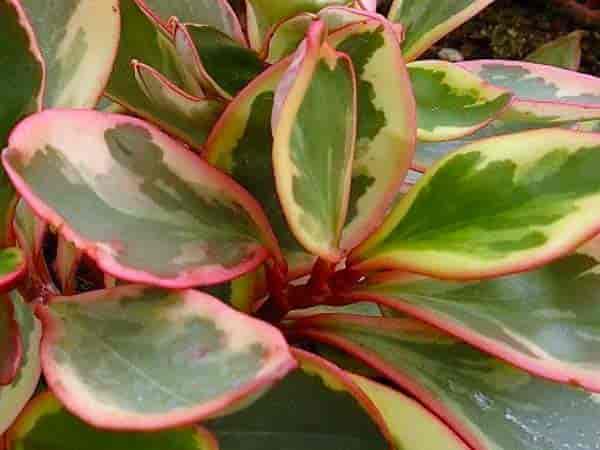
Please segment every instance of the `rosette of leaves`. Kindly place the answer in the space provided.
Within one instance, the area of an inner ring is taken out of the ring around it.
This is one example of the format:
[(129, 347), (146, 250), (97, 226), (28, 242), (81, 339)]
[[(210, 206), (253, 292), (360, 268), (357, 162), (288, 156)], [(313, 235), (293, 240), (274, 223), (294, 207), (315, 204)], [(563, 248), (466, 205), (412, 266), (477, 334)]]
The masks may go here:
[(436, 41), (490, 4), (491, 0), (396, 0), (388, 11), (377, 10), (377, 1), (311, 0), (248, 0), (230, 5), (226, 0), (55, 0), (0, 0), (0, 140), (3, 148), (0, 199), (0, 446), (9, 450), (151, 449), (544, 450), (597, 449), (600, 412), (600, 278), (600, 177), (600, 80), (573, 71), (580, 56), (579, 33), (546, 45), (528, 61), (470, 61), (457, 64), (416, 59)]

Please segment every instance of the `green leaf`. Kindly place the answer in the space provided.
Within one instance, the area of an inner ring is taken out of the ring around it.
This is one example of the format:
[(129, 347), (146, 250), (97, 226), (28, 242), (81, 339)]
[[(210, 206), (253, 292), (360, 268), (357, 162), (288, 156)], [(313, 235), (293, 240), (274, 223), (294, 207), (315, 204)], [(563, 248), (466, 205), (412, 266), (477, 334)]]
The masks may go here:
[(56, 275), (60, 283), (62, 293), (66, 295), (70, 295), (75, 293), (76, 285), (76, 275), (79, 264), (82, 258), (83, 254), (74, 244), (64, 237), (59, 235), (57, 239), (57, 248), (56, 259), (54, 264)]
[(39, 322), (17, 291), (13, 291), (10, 295), (14, 308), (15, 316), (20, 328), (20, 333), (23, 352), (20, 366), (15, 377), (10, 385), (0, 387), (0, 434), (3, 434), (20, 412), (34, 392), (40, 376), (40, 369), (39, 346), (42, 330)]
[(82, 108), (95, 106), (99, 99), (109, 78), (119, 43), (119, 27), (120, 17), (118, 0), (62, 0), (49, 6), (47, 0), (20, 0), (29, 18), (41, 49), (46, 68), (46, 87), (44, 97), (44, 106), (49, 108), (54, 107), (63, 107)]
[(250, 407), (235, 414), (206, 424), (207, 428), (214, 432), (222, 450), (359, 450), (382, 450), (390, 448), (383, 436), (390, 435), (378, 411), (352, 379), (346, 373), (320, 358), (295, 349), (294, 354), (300, 364), (300, 368), (289, 375)]
[(74, 450), (105, 450), (109, 448), (115, 450), (218, 450), (218, 446), (212, 435), (206, 430), (192, 426), (173, 429), (165, 431), (148, 433), (138, 432), (118, 432), (102, 430), (94, 428), (68, 412), (51, 392), (45, 392), (37, 396), (28, 404), (27, 408), (7, 433), (6, 438), (7, 450), (47, 450), (51, 449)]
[(438, 418), (424, 408), (418, 403), (403, 394), (363, 377), (353, 375), (352, 378), (375, 405), (380, 412), (391, 431), (396, 449), (403, 450), (423, 450), (427, 449), (462, 450), (467, 450), (465, 443), (459, 438)]
[[(259, 206), (240, 186), (179, 144), (156, 129), (137, 119), (92, 111), (70, 110), (55, 110), (41, 113), (22, 122), (11, 136), (9, 149), (3, 153), (4, 164), (19, 192), (40, 216), (98, 263), (101, 269), (120, 279), (175, 288), (219, 283), (236, 277), (258, 266), (267, 256), (266, 246), (274, 253), (279, 252), (266, 219)], [(86, 154), (80, 153), (81, 145), (86, 145)]]
[(404, 26), (406, 33), (402, 46), (405, 57), (409, 60), (414, 60), (444, 36), (460, 26), (493, 2), (495, 0), (395, 0), (391, 7), (389, 14), (389, 19)]
[(270, 31), (278, 22), (303, 12), (315, 13), (327, 6), (340, 5), (346, 4), (348, 0), (288, 0), (284, 1), (278, 0), (246, 0), (247, 12), (247, 23), (248, 33), (251, 45), (256, 50), (260, 50), (263, 46)]
[(443, 160), (425, 174), (410, 192), (399, 201), (380, 229), (351, 255), (351, 264), (358, 270), (393, 268), (449, 279), (473, 279), (503, 275), (534, 268), (569, 253), (598, 231), (596, 204), (600, 199), (600, 183), (594, 168), (600, 163), (600, 140), (598, 135), (581, 133), (558, 129), (549, 129), (501, 136), (467, 145)]
[(593, 450), (598, 444), (598, 421), (600, 417), (600, 404), (598, 396), (570, 386), (553, 383), (530, 375), (478, 350), (441, 333), (436, 329), (408, 319), (391, 319), (332, 316), (328, 318), (322, 316), (311, 322), (312, 329), (304, 329), (303, 333), (318, 341), (328, 343), (346, 351), (377, 369), (417, 398), (446, 422), (474, 449), (489, 450), (558, 450), (574, 448)]
[(5, 294), (0, 295), (0, 386), (4, 385), (8, 385), (12, 383), (21, 365), (23, 348), (20, 333), (20, 328), (16, 318), (15, 309), (11, 299)]
[(557, 381), (581, 386), (587, 389), (600, 392), (600, 361), (596, 344), (600, 336), (600, 293), (600, 278), (598, 271), (600, 256), (598, 241), (594, 240), (571, 255), (535, 271), (491, 280), (468, 283), (449, 282), (401, 273), (391, 273), (370, 278), (367, 284), (351, 294), (351, 298), (374, 301), (400, 312), (412, 315), (446, 331), (531, 373)]
[[(152, 104), (155, 111), (160, 111), (160, 117), (168, 117), (168, 121), (178, 129), (178, 136), (185, 136), (184, 140), (192, 144), (194, 148), (199, 148), (204, 144), (209, 133), (224, 109), (223, 103), (216, 99), (196, 97), (187, 93), (172, 83), (168, 79), (151, 67), (134, 60), (132, 64), (136, 79), (140, 88), (148, 100)], [(154, 119), (159, 123), (163, 121)]]
[[(232, 98), (251, 81), (264, 70), (265, 65), (257, 53), (241, 44), (218, 30), (208, 26), (189, 24), (185, 25), (177, 23), (175, 27), (174, 38), (179, 53), (192, 59), (186, 61), (197, 81), (207, 92), (211, 92), (228, 99)], [(181, 49), (182, 46), (190, 51), (186, 52)]]
[(49, 306), (38, 309), (46, 328), (42, 345), (42, 362), (48, 385), (66, 406), (87, 422), (99, 428), (126, 430), (157, 430), (208, 419), (222, 414), (254, 399), (296, 366), (283, 337), (274, 327), (233, 310), (214, 298), (194, 290), (172, 291), (130, 285), (72, 297), (53, 297)]
[(351, 191), (349, 199), (349, 208), (341, 243), (342, 249), (351, 249), (361, 243), (379, 224), (394, 198), (406, 174), (414, 151), (415, 139), (415, 104), (407, 71), (401, 56), (399, 45), (394, 31), (390, 23), (381, 19), (371, 19), (344, 27), (330, 36), (328, 42), (338, 50), (348, 55), (352, 60), (357, 78), (357, 127), (356, 146), (352, 172)]
[(456, 65), (443, 61), (419, 61), (409, 64), (408, 69), (417, 107), (418, 136), (421, 141), (442, 141), (459, 138), (470, 134), (491, 122), (502, 110), (506, 108), (511, 100), (511, 94), (507, 91), (489, 84)]
[(241, 43), (245, 43), (245, 38), (241, 26), (235, 13), (227, 1), (223, 0), (144, 0), (153, 12), (158, 15), (161, 21), (166, 25), (169, 19), (174, 16), (183, 22), (207, 25), (212, 27), (237, 40)]
[(273, 132), (273, 161), (277, 190), (287, 220), (298, 241), (312, 253), (334, 262), (341, 258), (340, 241), (348, 207), (356, 133), (357, 110), (356, 82), (351, 60), (344, 54), (335, 52), (324, 40), (326, 35), (326, 25), (319, 21), (312, 25), (306, 39), (300, 47), (275, 96), (272, 120)]
[(578, 30), (543, 45), (527, 56), (526, 60), (534, 63), (550, 65), (574, 71), (578, 71), (580, 66), (582, 49), (581, 48), (581, 43), (584, 31)]

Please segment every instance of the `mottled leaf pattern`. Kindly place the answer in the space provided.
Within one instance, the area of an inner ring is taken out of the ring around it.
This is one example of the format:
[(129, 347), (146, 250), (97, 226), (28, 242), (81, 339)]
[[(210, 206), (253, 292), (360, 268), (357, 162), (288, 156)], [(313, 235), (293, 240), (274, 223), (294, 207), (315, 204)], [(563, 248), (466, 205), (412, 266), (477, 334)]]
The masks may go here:
[[(156, 430), (194, 422), (217, 416), (229, 409), (253, 399), (295, 366), (284, 339), (275, 328), (235, 311), (212, 297), (197, 291), (168, 291), (132, 285), (71, 297), (54, 297), (49, 306), (38, 310), (46, 328), (42, 345), (42, 361), (47, 382), (62, 403), (89, 423), (102, 428), (126, 430)], [(162, 355), (161, 364), (156, 364), (156, 355)]]
[[(186, 287), (217, 283), (237, 277), (260, 264), (267, 255), (265, 245), (277, 252), (273, 237), (265, 217), (257, 203), (239, 186), (178, 143), (141, 121), (129, 117), (89, 111), (56, 110), (38, 114), (21, 123), (11, 137), (8, 151), (4, 152), (4, 164), (19, 192), (35, 211), (99, 264), (101, 269), (121, 279), (171, 287)], [(87, 153), (79, 151), (82, 141), (86, 144)]]

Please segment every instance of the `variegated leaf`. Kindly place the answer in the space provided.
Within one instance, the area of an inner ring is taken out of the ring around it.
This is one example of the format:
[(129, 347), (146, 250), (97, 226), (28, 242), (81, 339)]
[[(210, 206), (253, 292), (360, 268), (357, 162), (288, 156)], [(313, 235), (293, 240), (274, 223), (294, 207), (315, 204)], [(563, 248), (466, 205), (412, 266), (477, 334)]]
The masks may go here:
[(538, 376), (600, 392), (600, 360), (597, 350), (597, 343), (600, 339), (600, 298), (598, 294), (600, 290), (600, 241), (594, 240), (571, 255), (535, 271), (491, 280), (468, 283), (449, 282), (403, 273), (390, 273), (372, 277), (366, 284), (351, 294), (353, 299), (374, 301), (400, 312), (413, 315), (513, 364)]
[(352, 378), (375, 405), (380, 412), (391, 431), (395, 447), (394, 448), (400, 450), (424, 450), (428, 449), (461, 450), (468, 450), (466, 444), (438, 418), (415, 401), (399, 392), (361, 376), (352, 375)]
[(16, 317), (15, 308), (11, 299), (7, 294), (0, 294), (0, 390), (2, 385), (8, 385), (12, 383), (21, 365), (23, 348), (20, 332), (20, 327)]
[(156, 111), (160, 111), (160, 114), (154, 116), (154, 120), (168, 129), (170, 124), (178, 129), (178, 136), (185, 136), (185, 141), (191, 143), (194, 148), (200, 148), (205, 142), (208, 135), (224, 108), (224, 104), (216, 99), (196, 97), (187, 93), (178, 87), (157, 71), (151, 67), (134, 60), (132, 64), (136, 79), (140, 88)]
[[(204, 420), (220, 415), (254, 399), (296, 365), (279, 330), (265, 323), (237, 312), (212, 297), (194, 290), (171, 291), (131, 285), (72, 297), (53, 297), (48, 307), (39, 307), (38, 313), (44, 324), (45, 333), (42, 342), (42, 364), (48, 385), (68, 409), (96, 427), (125, 430), (156, 430)], [(156, 355), (162, 355), (160, 364), (156, 364)]]
[(268, 34), (275, 25), (281, 21), (303, 12), (315, 13), (325, 7), (335, 5), (342, 5), (348, 2), (348, 0), (288, 0), (284, 1), (276, 0), (245, 0), (247, 11), (247, 28), (251, 46), (257, 51), (262, 48)]
[(495, 0), (395, 0), (390, 9), (389, 18), (394, 22), (402, 24), (406, 31), (405, 39), (403, 43), (403, 51), (407, 60), (414, 60), (440, 39), (467, 21)]
[(95, 106), (99, 99), (110, 76), (119, 43), (120, 12), (118, 0), (66, 0), (50, 3), (46, 0), (19, 0), (30, 20), (42, 53), (46, 67), (46, 85), (44, 100), (44, 107), (66, 107), (79, 108)]
[(511, 100), (511, 94), (506, 90), (492, 85), (456, 65), (443, 61), (419, 61), (408, 64), (408, 69), (417, 107), (417, 114), (418, 136), (420, 141), (446, 141), (468, 135), (490, 123), (502, 110), (506, 108)]
[(324, 42), (326, 35), (326, 24), (318, 20), (311, 26), (306, 39), (299, 48), (275, 95), (272, 122), (274, 140), (273, 145), (273, 162), (277, 190), (287, 220), (295, 236), (302, 245), (314, 254), (334, 262), (341, 258), (340, 240), (348, 208), (356, 133), (357, 111), (356, 79), (351, 60), (345, 54), (336, 52), (330, 45)]
[(382, 450), (392, 448), (385, 438), (391, 440), (390, 431), (373, 403), (348, 374), (319, 357), (299, 350), (292, 351), (300, 366), (250, 407), (235, 414), (206, 424), (207, 428), (214, 432), (222, 449), (299, 450)]
[(36, 389), (40, 375), (39, 345), (42, 331), (41, 326), (29, 307), (17, 292), (13, 291), (10, 295), (15, 311), (15, 316), (19, 326), (23, 352), (20, 366), (15, 377), (10, 385), (0, 387), (0, 434), (4, 433), (21, 411)]
[(558, 129), (550, 129), (508, 135), (475, 142), (448, 156), (426, 173), (409, 193), (398, 202), (380, 229), (351, 255), (351, 264), (358, 270), (393, 268), (450, 279), (475, 279), (513, 273), (534, 268), (569, 253), (595, 234), (600, 227), (596, 210), (600, 197), (600, 182), (595, 168), (600, 162), (600, 136)]
[(207, 25), (216, 29), (239, 41), (241, 44), (246, 42), (241, 26), (235, 13), (229, 4), (227, 0), (144, 0), (149, 7), (160, 19), (165, 26), (169, 19), (174, 16), (184, 22)]
[(289, 60), (274, 65), (258, 77), (241, 92), (229, 105), (212, 131), (207, 141), (204, 155), (207, 161), (230, 175), (253, 195), (263, 207), (277, 238), (292, 275), (301, 275), (310, 270), (314, 257), (306, 253), (289, 229), (276, 193), (272, 157), (273, 139), (271, 129), (271, 117), (276, 87), (289, 66)]
[(329, 36), (328, 42), (341, 52), (345, 53), (352, 59), (357, 79), (357, 133), (348, 212), (340, 246), (347, 251), (359, 244), (378, 226), (400, 187), (408, 169), (413, 155), (415, 143), (415, 102), (411, 94), (410, 81), (394, 31), (389, 23), (381, 19), (373, 19), (346, 26)]
[(179, 53), (186, 58), (186, 63), (193, 75), (206, 92), (210, 92), (230, 100), (251, 81), (265, 69), (265, 65), (257, 53), (243, 45), (216, 29), (205, 25), (184, 24), (176, 23), (174, 33), (175, 44)]
[(117, 432), (97, 429), (87, 424), (67, 411), (53, 394), (48, 391), (36, 396), (27, 406), (18, 419), (6, 433), (6, 450), (30, 450), (59, 448), (63, 450), (104, 450), (108, 448), (115, 450), (145, 450), (150, 449), (173, 450), (218, 450), (218, 445), (214, 437), (207, 430), (192, 426), (183, 427), (159, 432)]
[(516, 96), (512, 106), (518, 107), (519, 111), (557, 122), (580, 120), (588, 120), (600, 118), (600, 78), (559, 68), (526, 62), (497, 60), (478, 60), (459, 63), (459, 65), (494, 85), (510, 90)]
[[(179, 144), (153, 127), (137, 119), (92, 111), (55, 110), (41, 113), (23, 121), (11, 136), (8, 149), (3, 154), (3, 163), (18, 191), (39, 215), (98, 263), (101, 269), (121, 279), (177, 288), (219, 283), (236, 277), (259, 265), (267, 256), (266, 246), (277, 254), (276, 242), (260, 206), (240, 186)], [(86, 153), (80, 152), (81, 145), (85, 145)]]
[(378, 370), (412, 394), (447, 423), (475, 450), (559, 450), (575, 448), (585, 450), (595, 450), (598, 444), (597, 424), (600, 417), (600, 403), (597, 395), (570, 386), (553, 383), (530, 375), (421, 323), (406, 319), (389, 319), (341, 316), (315, 317), (309, 329), (304, 329), (303, 334), (345, 350)]
[(578, 30), (543, 45), (527, 56), (525, 60), (535, 63), (555, 66), (574, 71), (578, 71), (580, 66), (582, 49), (581, 43), (584, 31)]

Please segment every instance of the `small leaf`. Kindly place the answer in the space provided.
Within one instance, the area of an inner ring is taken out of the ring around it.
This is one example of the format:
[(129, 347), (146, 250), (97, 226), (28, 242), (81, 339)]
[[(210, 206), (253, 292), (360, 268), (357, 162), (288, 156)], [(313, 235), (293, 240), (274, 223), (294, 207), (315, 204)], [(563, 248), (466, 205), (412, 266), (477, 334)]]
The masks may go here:
[(169, 19), (173, 16), (184, 22), (207, 25), (216, 29), (239, 41), (241, 43), (245, 43), (245, 38), (241, 26), (235, 13), (229, 4), (226, 0), (144, 0), (151, 10), (158, 15), (162, 23), (166, 25)]
[(398, 269), (449, 279), (473, 279), (498, 276), (535, 268), (569, 253), (596, 233), (599, 227), (595, 206), (600, 199), (600, 183), (594, 167), (600, 163), (600, 139), (598, 135), (553, 129), (506, 135), (473, 143), (448, 156), (425, 174), (411, 191), (398, 202), (380, 229), (350, 256), (351, 263), (357, 270)]
[(414, 60), (444, 36), (460, 26), (493, 2), (495, 0), (395, 0), (392, 5), (388, 16), (391, 21), (402, 24), (407, 32), (402, 46), (406, 60)]
[(584, 31), (578, 30), (543, 45), (527, 56), (526, 60), (534, 63), (550, 65), (574, 71), (578, 71), (580, 66), (582, 49), (581, 48), (581, 43)]
[(19, 326), (23, 352), (20, 366), (15, 377), (10, 385), (0, 387), (0, 434), (4, 433), (21, 411), (36, 389), (40, 375), (39, 345), (42, 331), (40, 323), (34, 316), (28, 305), (24, 301), (17, 291), (13, 291), (10, 295), (15, 311), (15, 316)]
[[(208, 135), (224, 108), (223, 102), (215, 99), (196, 97), (185, 92), (172, 83), (168, 79), (151, 67), (134, 60), (132, 64), (136, 79), (140, 88), (153, 106), (160, 114), (154, 116), (154, 121), (163, 125), (167, 129), (174, 126), (178, 129), (177, 136), (185, 136), (185, 141), (191, 143), (194, 148), (200, 148), (205, 142)], [(169, 117), (165, 123), (164, 117)]]
[(281, 60), (294, 53), (299, 45), (304, 39), (311, 25), (319, 16), (309, 13), (304, 12), (284, 20), (276, 25), (272, 32), (265, 43), (265, 48), (263, 51), (265, 54), (265, 60), (269, 63), (273, 64)]
[(277, 190), (289, 225), (299, 242), (314, 254), (334, 262), (340, 259), (342, 255), (339, 244), (348, 208), (356, 132), (357, 109), (356, 98), (356, 80), (351, 61), (347, 55), (335, 52), (325, 41), (326, 25), (319, 21), (313, 24), (305, 40), (295, 55), (290, 67), (276, 90), (272, 122), (274, 140), (273, 147), (273, 161)]
[(508, 91), (489, 84), (466, 70), (445, 61), (420, 61), (409, 64), (408, 68), (417, 106), (418, 136), (421, 141), (444, 141), (468, 135), (490, 123), (502, 110), (506, 108), (511, 100), (511, 95)]
[(442, 421), (409, 397), (380, 384), (360, 376), (352, 375), (352, 378), (380, 411), (392, 434), (396, 449), (407, 450), (440, 449), (449, 450), (467, 450), (465, 443), (452, 432)]
[[(42, 307), (37, 311), (44, 323), (45, 333), (42, 342), (42, 362), (48, 385), (66, 406), (87, 422), (99, 428), (126, 430), (157, 430), (208, 419), (216, 416), (256, 397), (296, 365), (284, 339), (274, 327), (233, 310), (214, 298), (197, 291), (168, 291), (132, 285), (71, 297), (53, 297), (48, 308)], [(162, 355), (158, 365), (156, 355)]]
[(20, 329), (13, 303), (9, 296), (3, 293), (0, 297), (0, 386), (7, 385), (12, 383), (21, 365), (23, 348), (20, 333)]
[(597, 394), (592, 394), (574, 387), (553, 383), (530, 375), (421, 323), (407, 319), (391, 319), (333, 316), (327, 317), (322, 316), (313, 320), (311, 329), (303, 329), (302, 333), (317, 341), (336, 346), (372, 366), (410, 393), (453, 428), (475, 450), (560, 450), (574, 447), (574, 443), (582, 449), (592, 450), (598, 443), (597, 424), (600, 419), (600, 405)]
[[(174, 32), (176, 48), (184, 55), (192, 54), (192, 61), (187, 61), (187, 66), (193, 68), (193, 73), (200, 85), (208, 92), (213, 92), (227, 99), (231, 99), (251, 81), (263, 71), (265, 66), (257, 53), (247, 48), (220, 31), (205, 25), (183, 24), (176, 23)], [(190, 53), (179, 50), (181, 46), (193, 49)]]
[(62, 293), (66, 295), (70, 295), (75, 293), (76, 283), (76, 275), (79, 264), (83, 255), (81, 251), (71, 242), (62, 236), (58, 236), (57, 251), (55, 263), (55, 271), (60, 283)]
[(206, 430), (192, 426), (173, 429), (165, 431), (148, 433), (138, 432), (119, 432), (100, 430), (92, 427), (71, 414), (65, 409), (51, 392), (45, 392), (35, 397), (28, 405), (14, 425), (9, 429), (6, 435), (6, 450), (33, 450), (59, 448), (63, 450), (105, 450), (109, 448), (113, 450), (147, 450), (151, 449), (170, 450), (218, 450), (218, 445), (212, 435)]
[(245, 0), (247, 9), (247, 27), (251, 45), (257, 51), (261, 49), (271, 28), (281, 21), (303, 12), (315, 13), (327, 6), (348, 4), (348, 0), (288, 0), (284, 1), (278, 0)]
[[(176, 288), (219, 283), (236, 277), (258, 266), (267, 256), (266, 245), (274, 254), (278, 251), (267, 221), (259, 206), (241, 187), (161, 132), (139, 120), (129, 117), (90, 111), (53, 110), (38, 114), (21, 123), (11, 136), (9, 148), (3, 154), (4, 164), (19, 192), (40, 216), (98, 263), (101, 269), (121, 279)], [(86, 154), (80, 153), (81, 145), (86, 145)]]
[(248, 408), (235, 414), (206, 424), (207, 428), (215, 433), (222, 449), (301, 450), (329, 450), (333, 449), (354, 450), (382, 450), (391, 448), (385, 438), (391, 436), (381, 415), (367, 397), (348, 374), (317, 356), (295, 349), (293, 353), (301, 367), (290, 374), (260, 399)]
[(49, 108), (54, 107), (82, 108), (95, 106), (99, 99), (109, 78), (119, 43), (119, 35), (120, 17), (118, 0), (65, 0), (48, 5), (47, 0), (20, 0), (30, 20), (43, 56), (46, 68), (46, 87), (44, 97), (44, 106)]

